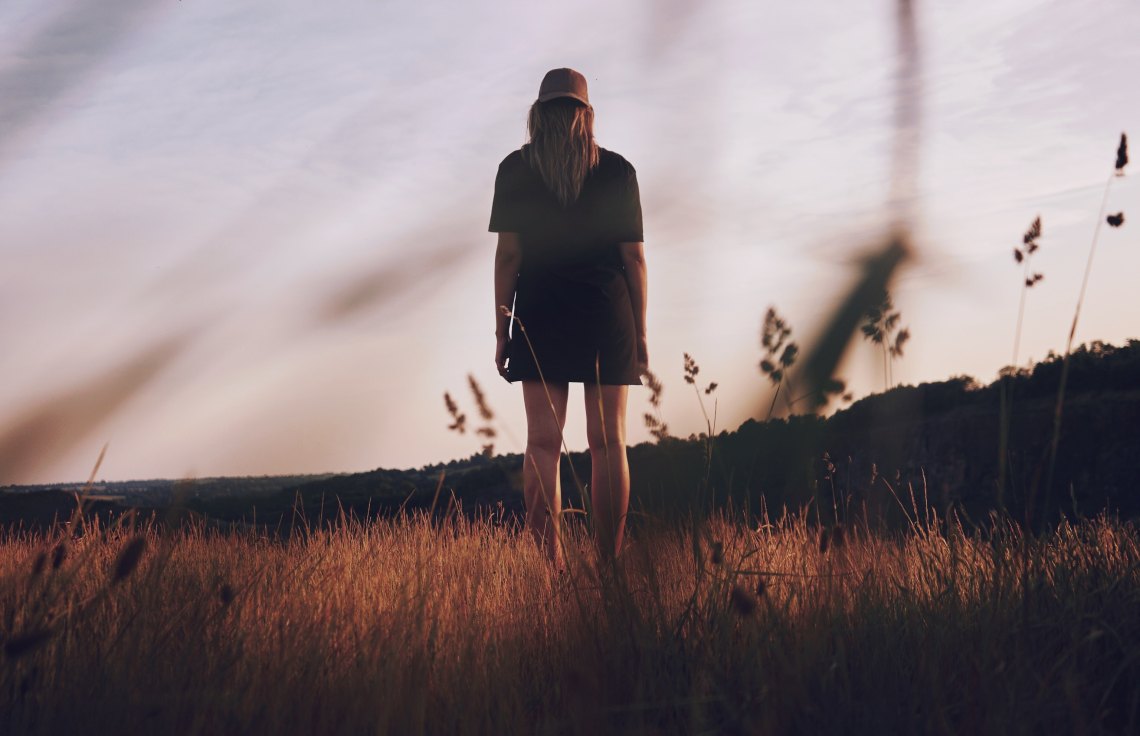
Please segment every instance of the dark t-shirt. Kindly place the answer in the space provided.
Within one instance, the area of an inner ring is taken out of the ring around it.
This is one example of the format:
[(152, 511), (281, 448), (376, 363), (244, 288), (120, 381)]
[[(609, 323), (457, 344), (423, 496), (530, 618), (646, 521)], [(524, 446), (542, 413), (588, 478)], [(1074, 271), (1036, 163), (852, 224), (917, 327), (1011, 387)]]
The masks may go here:
[(585, 181), (578, 200), (564, 208), (518, 151), (511, 152), (498, 167), (489, 231), (519, 233), (522, 256), (515, 296), (515, 315), (521, 321), (530, 343), (512, 326), (508, 365), (509, 380), (534, 380), (540, 377), (561, 382), (600, 382), (606, 384), (640, 384), (636, 360), (636, 336), (630, 299), (618, 243), (643, 241), (641, 208), (635, 168), (618, 154), (601, 148), (598, 164)]

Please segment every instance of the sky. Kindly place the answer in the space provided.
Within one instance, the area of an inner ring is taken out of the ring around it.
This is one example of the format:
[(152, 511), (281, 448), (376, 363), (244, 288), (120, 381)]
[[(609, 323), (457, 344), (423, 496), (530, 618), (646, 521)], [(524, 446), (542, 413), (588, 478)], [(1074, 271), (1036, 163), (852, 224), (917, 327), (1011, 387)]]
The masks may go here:
[[(273, 1), (9, 0), (0, 6), (0, 440), (0, 484), (83, 481), (107, 446), (97, 477), (109, 480), (335, 472), (414, 467), (474, 454), (480, 441), (448, 430), (445, 390), (476, 420), (466, 376), (475, 376), (496, 414), (498, 452), (519, 452), (526, 431), (520, 392), (494, 371), (493, 237), (486, 230), (497, 164), (525, 141), (525, 116), (546, 70), (569, 65), (587, 75), (599, 144), (624, 155), (637, 169), (643, 205), (649, 284), (648, 330), (651, 367), (665, 385), (662, 417), (680, 437), (704, 429), (698, 398), (682, 379), (682, 353), (691, 353), (714, 393), (718, 431), (766, 413), (768, 385), (758, 370), (763, 312), (774, 305), (806, 346), (887, 223), (896, 52), (893, 3), (642, 0), (559, 4), (525, 2)], [(918, 2), (921, 129), (913, 258), (894, 283), (894, 301), (913, 337), (893, 369), (895, 383), (914, 384), (967, 374), (989, 383), (1012, 359), (1021, 276), (1011, 252), (1034, 217), (1042, 217), (1044, 235), (1033, 265), (1045, 278), (1028, 293), (1018, 364), (1063, 351), (1107, 180), (1109, 210), (1140, 221), (1138, 177), (1111, 178), (1120, 133), (1140, 134), (1140, 98), (1132, 93), (1140, 70), (1140, 9), (1130, 0), (1098, 2), (996, 0), (984, 3)], [(1127, 219), (1123, 229), (1102, 228), (1076, 341), (1140, 338), (1140, 228)], [(855, 343), (839, 371), (858, 397), (884, 389), (881, 356), (867, 343)], [(630, 442), (645, 441), (646, 389), (630, 391)], [(585, 447), (581, 389), (574, 389), (566, 433), (571, 449)]]

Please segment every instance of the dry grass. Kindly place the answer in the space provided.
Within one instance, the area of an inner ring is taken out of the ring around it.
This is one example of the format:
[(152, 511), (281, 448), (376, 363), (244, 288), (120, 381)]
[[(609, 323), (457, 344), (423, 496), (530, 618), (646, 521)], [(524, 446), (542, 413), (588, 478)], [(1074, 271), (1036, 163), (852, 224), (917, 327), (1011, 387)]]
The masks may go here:
[(1029, 540), (1028, 586), (1023, 585), (1020, 530), (1001, 522), (986, 534), (969, 534), (928, 516), (904, 535), (877, 534), (858, 527), (822, 537), (803, 515), (758, 527), (725, 517), (674, 527), (642, 521), (619, 569), (597, 572), (582, 527), (570, 523), (570, 575), (553, 580), (529, 537), (489, 521), (405, 519), (365, 524), (350, 521), (281, 541), (252, 534), (222, 535), (197, 529), (163, 533), (156, 527), (89, 529), (77, 540), (64, 533), (12, 536), (2, 542), (0, 598), (5, 650), (0, 665), (0, 730), (9, 733), (118, 732), (193, 733), (774, 733), (945, 732), (949, 733), (1134, 732), (1140, 719), (1140, 537), (1133, 526), (1103, 519), (1062, 526), (1049, 536)]

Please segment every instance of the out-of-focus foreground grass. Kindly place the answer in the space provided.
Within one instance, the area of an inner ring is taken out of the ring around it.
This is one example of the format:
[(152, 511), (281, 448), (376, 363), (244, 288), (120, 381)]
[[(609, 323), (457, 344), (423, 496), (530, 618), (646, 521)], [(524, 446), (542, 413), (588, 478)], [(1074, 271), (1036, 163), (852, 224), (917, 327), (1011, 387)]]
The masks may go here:
[(1024, 539), (1016, 525), (997, 519), (986, 533), (970, 533), (927, 514), (902, 535), (849, 527), (822, 535), (803, 513), (769, 524), (721, 516), (687, 524), (640, 522), (618, 568), (598, 572), (580, 518), (568, 523), (569, 574), (554, 578), (529, 539), (510, 524), (420, 517), (363, 523), (349, 521), (275, 540), (254, 532), (225, 534), (192, 527), (168, 532), (153, 524), (9, 535), (0, 542), (0, 618), (4, 640), (0, 671), (0, 729), (6, 733), (700, 733), (1135, 733), (1140, 719), (1140, 537), (1133, 525), (1105, 518), (1063, 525), (1047, 536)]

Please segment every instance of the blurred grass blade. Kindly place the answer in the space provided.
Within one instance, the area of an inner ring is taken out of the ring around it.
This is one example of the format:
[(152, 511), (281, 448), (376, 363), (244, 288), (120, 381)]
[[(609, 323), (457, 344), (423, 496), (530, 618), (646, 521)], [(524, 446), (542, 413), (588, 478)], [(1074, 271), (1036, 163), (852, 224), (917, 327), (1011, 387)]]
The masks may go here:
[(14, 149), (13, 141), (27, 131), (33, 130), (48, 114), (54, 104), (73, 90), (91, 82), (92, 77), (97, 76), (103, 63), (112, 57), (141, 28), (148, 14), (161, 6), (153, 0), (103, 0), (97, 3), (79, 1), (65, 4), (49, 22), (22, 47), (9, 54), (0, 68), (0, 97), (4, 102), (0, 115), (0, 169), (7, 153)]
[(137, 536), (131, 539), (119, 555), (117, 559), (111, 581), (112, 584), (116, 584), (127, 578), (136, 568), (146, 547), (145, 537)]
[(855, 334), (859, 323), (866, 309), (881, 299), (890, 282), (892, 276), (909, 254), (909, 246), (904, 235), (896, 232), (890, 238), (883, 248), (865, 261), (858, 278), (847, 294), (832, 313), (825, 328), (811, 347), (803, 364), (802, 375), (806, 383), (806, 393), (813, 397), (822, 397), (824, 389), (832, 378), (838, 365)]
[(860, 273), (830, 317), (814, 344), (808, 349), (802, 370), (808, 396), (820, 403), (825, 396), (824, 389), (829, 385), (866, 309), (875, 305), (887, 291), (894, 274), (912, 252), (910, 237), (915, 211), (919, 165), (921, 109), (920, 44), (913, 0), (898, 0), (895, 16), (898, 62), (896, 73), (894, 126), (892, 148), (890, 195), (888, 206), (890, 229), (885, 241), (864, 261)]
[(361, 274), (352, 282), (347, 284), (326, 300), (319, 310), (321, 321), (334, 322), (350, 318), (368, 309), (387, 302), (430, 284), (437, 284), (445, 274), (450, 272), (477, 251), (466, 244), (457, 244), (428, 253), (420, 253), (400, 258), (392, 263), (385, 263)]
[(5, 642), (3, 647), (5, 656), (11, 660), (18, 659), (37, 650), (48, 642), (54, 633), (51, 629), (42, 628), (12, 637)]
[(59, 392), (42, 400), (6, 424), (0, 424), (0, 485), (25, 481), (37, 467), (59, 458), (85, 438), (104, 420), (116, 411), (167, 366), (180, 351), (184, 337), (166, 341), (141, 352), (128, 361), (92, 379), (70, 391)]

